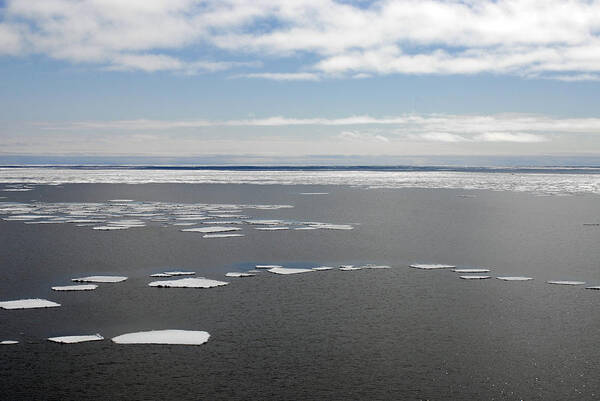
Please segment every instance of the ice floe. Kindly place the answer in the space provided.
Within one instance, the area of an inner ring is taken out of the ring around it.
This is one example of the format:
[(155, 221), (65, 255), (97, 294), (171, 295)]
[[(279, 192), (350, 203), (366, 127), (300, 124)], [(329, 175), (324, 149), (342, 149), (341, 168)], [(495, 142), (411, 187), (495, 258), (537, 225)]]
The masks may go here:
[(242, 272), (229, 272), (224, 275), (227, 277), (250, 277), (255, 276), (255, 274), (247, 272), (246, 273)]
[(497, 277), (497, 279), (505, 281), (528, 281), (533, 280), (533, 278), (524, 276), (504, 276), (500, 277)]
[(463, 275), (459, 276), (461, 279), (470, 280), (487, 279), (491, 278), (491, 276), (485, 275)]
[(236, 227), (214, 226), (212, 227), (202, 227), (186, 229), (183, 229), (180, 231), (185, 232), (189, 232), (210, 233), (219, 233), (223, 232), (238, 231), (242, 229), (238, 227)]
[(59, 286), (55, 286), (51, 287), (52, 290), (57, 291), (86, 291), (95, 290), (98, 286), (99, 285), (91, 284), (84, 285), (86, 284), (82, 285), (75, 285)]
[(485, 273), (490, 272), (490, 269), (480, 268), (456, 268), (452, 271), (459, 273)]
[(244, 237), (244, 234), (234, 233), (232, 234), (206, 234), (201, 238), (227, 238), (240, 237)]
[(548, 284), (563, 285), (583, 285), (586, 283), (582, 281), (578, 281), (560, 280), (550, 280), (552, 281), (547, 281)]
[(151, 274), (150, 277), (156, 277), (154, 278), (164, 277), (162, 278), (167, 277), (171, 277), (171, 275), (164, 273), (154, 273), (156, 274)]
[(334, 269), (334, 267), (328, 266), (322, 266), (318, 267), (313, 267), (312, 270), (317, 271), (325, 271)]
[(170, 288), (210, 288), (214, 287), (223, 286), (229, 284), (228, 282), (221, 281), (203, 278), (183, 278), (183, 279), (156, 281), (150, 283), (147, 285), (151, 287)]
[(310, 223), (309, 227), (312, 227), (318, 229), (339, 230), (351, 230), (354, 228), (352, 225), (344, 224), (339, 224), (319, 223)]
[(339, 270), (344, 271), (352, 271), (361, 270), (364, 268), (362, 267), (358, 267), (351, 265), (341, 265), (339, 268)]
[(363, 267), (363, 268), (368, 269), (390, 269), (391, 267), (392, 266), (384, 265), (373, 265), (369, 264), (364, 266)]
[(128, 229), (130, 227), (124, 226), (95, 226), (97, 227), (93, 227), (93, 230), (107, 231), (122, 230)]
[(179, 276), (194, 275), (197, 273), (193, 271), (166, 271), (163, 273), (169, 276)]
[(586, 287), (586, 289), (595, 290), (600, 290), (600, 286), (590, 286)]
[(73, 282), (82, 282), (103, 283), (116, 283), (121, 282), (127, 280), (127, 277), (123, 276), (106, 276), (98, 275), (96, 276), (92, 276), (77, 278), (72, 279)]
[(12, 340), (2, 340), (4, 341), (0, 341), (0, 345), (12, 345), (20, 343), (18, 342), (20, 341)]
[(455, 265), (441, 264), (411, 264), (410, 267), (419, 269), (428, 270), (444, 269), (451, 268), (455, 268), (456, 266)]
[(255, 228), (255, 230), (268, 231), (274, 231), (289, 230), (289, 227), (285, 227), (275, 226), (273, 227), (259, 227)]
[(313, 269), (299, 268), (290, 268), (278, 267), (274, 267), (268, 270), (268, 271), (272, 273), (285, 275), (311, 272), (315, 271)]
[(255, 269), (265, 269), (280, 268), (284, 266), (279, 265), (260, 264), (254, 266), (257, 268)]
[(38, 299), (26, 299), (7, 301), (0, 302), (0, 308), (7, 309), (25, 309), (40, 308), (44, 308), (57, 307), (62, 305), (52, 301), (36, 298)]
[(82, 335), (66, 336), (52, 337), (48, 338), (49, 341), (58, 343), (69, 344), (85, 342), (94, 341), (99, 341), (105, 339), (99, 334), (95, 334), (93, 335)]
[(161, 344), (184, 345), (200, 345), (206, 343), (210, 337), (210, 333), (203, 331), (175, 330), (157, 330), (153, 331), (138, 332), (125, 334), (112, 338), (112, 342), (119, 344)]

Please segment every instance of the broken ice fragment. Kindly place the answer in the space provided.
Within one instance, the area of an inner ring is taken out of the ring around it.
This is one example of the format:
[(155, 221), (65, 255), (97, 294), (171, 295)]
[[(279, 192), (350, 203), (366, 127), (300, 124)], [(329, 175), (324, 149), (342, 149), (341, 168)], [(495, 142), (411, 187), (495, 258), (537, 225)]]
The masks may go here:
[(428, 270), (432, 270), (443, 269), (452, 268), (456, 267), (454, 265), (440, 264), (411, 264), (410, 267), (419, 269)]
[(84, 277), (72, 279), (72, 281), (77, 282), (82, 282), (103, 283), (116, 283), (121, 282), (127, 280), (127, 277), (121, 276), (87, 276), (89, 277)]
[(75, 285), (61, 286), (57, 286), (51, 287), (52, 290), (57, 291), (84, 291), (95, 290), (98, 286), (94, 284), (90, 284), (88, 285)]
[(319, 266), (321, 267), (316, 267), (312, 268), (312, 270), (319, 271), (323, 271), (330, 270), (334, 269), (334, 267), (326, 266)]
[(351, 271), (360, 270), (364, 268), (362, 267), (356, 267), (352, 265), (341, 265), (339, 268), (339, 270), (344, 271)]
[(62, 305), (48, 300), (37, 298), (39, 299), (26, 299), (0, 302), (0, 308), (7, 309), (21, 309), (42, 308), (57, 307)]
[(278, 267), (274, 267), (268, 270), (268, 271), (272, 273), (285, 275), (311, 272), (315, 271), (311, 269), (297, 268), (290, 268)]
[(230, 277), (251, 277), (256, 275), (251, 273), (235, 272), (229, 272), (225, 274), (225, 276)]
[(166, 271), (163, 273), (169, 276), (176, 276), (189, 275), (193, 275), (197, 274), (193, 271)]
[(47, 339), (52, 342), (69, 344), (76, 343), (92, 341), (99, 341), (105, 339), (99, 334), (92, 335), (83, 335), (67, 336), (51, 337)]
[(150, 277), (171, 277), (171, 275), (164, 273), (154, 273), (156, 274), (151, 274)]
[(488, 279), (491, 277), (487, 275), (461, 275), (463, 276), (458, 276), (462, 279), (470, 280), (483, 279)]
[(573, 281), (563, 280), (559, 280), (557, 281), (547, 281), (548, 284), (563, 285), (583, 285), (586, 283), (582, 281)]
[(202, 331), (174, 330), (158, 330), (154, 331), (138, 332), (125, 334), (112, 338), (112, 342), (119, 344), (167, 344), (190, 345), (200, 345), (206, 343), (210, 337), (209, 333)]
[(226, 282), (220, 281), (203, 278), (186, 278), (182, 279), (172, 280), (159, 281), (155, 281), (148, 284), (148, 286), (152, 287), (167, 288), (209, 288), (227, 285), (230, 283)]
[(455, 272), (460, 273), (485, 273), (490, 272), (490, 269), (480, 268), (457, 268), (452, 270)]
[(507, 281), (527, 281), (532, 280), (534, 279), (530, 277), (520, 276), (504, 276), (502, 277), (497, 277), (497, 279)]

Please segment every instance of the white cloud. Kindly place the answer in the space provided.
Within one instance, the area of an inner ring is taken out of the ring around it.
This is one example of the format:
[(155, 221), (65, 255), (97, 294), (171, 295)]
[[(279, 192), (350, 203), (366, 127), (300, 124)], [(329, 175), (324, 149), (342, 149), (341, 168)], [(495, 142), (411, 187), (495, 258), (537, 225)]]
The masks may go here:
[(429, 133), (425, 133), (416, 135), (412, 134), (407, 137), (410, 139), (417, 140), (422, 140), (436, 142), (446, 142), (451, 143), (464, 142), (468, 141), (468, 139), (460, 135), (444, 132), (433, 132)]
[(238, 64), (218, 64), (212, 68), (201, 63), (220, 63), (202, 58), (190, 62), (184, 55), (190, 49), (197, 53), (214, 54), (215, 48), (224, 58), (234, 57), (236, 62), (265, 61), (293, 56), (297, 64), (297, 71), (264, 72), (244, 75), (251, 78), (287, 80), (314, 80), (326, 77), (347, 77), (362, 78), (376, 74), (472, 74), (484, 72), (553, 78), (565, 81), (596, 79), (600, 69), (600, 2), (584, 0), (493, 0), (471, 1), (449, 0), (391, 0), (355, 3), (330, 0), (127, 0), (6, 0), (4, 9), (0, 9), (0, 53), (17, 54), (37, 53), (76, 63), (91, 63), (114, 69), (137, 69), (145, 71), (173, 70), (187, 72), (214, 71), (242, 66)]
[(544, 142), (548, 140), (548, 139), (542, 136), (533, 134), (525, 133), (518, 133), (496, 132), (490, 132), (486, 133), (480, 134), (472, 138), (476, 141), (483, 142), (504, 142), (527, 143), (535, 143)]
[(368, 142), (373, 142), (388, 143), (390, 142), (389, 138), (379, 134), (364, 133), (351, 131), (343, 131), (336, 137), (343, 140), (355, 141)]

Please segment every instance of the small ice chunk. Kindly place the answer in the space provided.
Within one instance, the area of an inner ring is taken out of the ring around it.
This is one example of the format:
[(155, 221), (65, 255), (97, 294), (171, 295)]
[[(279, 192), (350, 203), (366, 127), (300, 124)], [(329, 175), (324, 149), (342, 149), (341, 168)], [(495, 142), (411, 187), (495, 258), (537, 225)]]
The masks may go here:
[(410, 267), (419, 269), (428, 270), (444, 269), (449, 268), (453, 268), (457, 267), (453, 265), (441, 264), (411, 264)]
[(600, 290), (600, 286), (588, 286), (590, 287), (586, 287), (586, 289), (595, 290)]
[(462, 279), (471, 280), (484, 279), (488, 279), (492, 276), (484, 275), (461, 275), (463, 276), (458, 276)]
[(323, 271), (330, 270), (334, 269), (334, 267), (326, 266), (319, 266), (321, 267), (316, 267), (312, 268), (312, 270), (319, 271)]
[(289, 230), (289, 227), (285, 227), (276, 226), (272, 227), (261, 227), (255, 228), (255, 230), (268, 231), (276, 231), (285, 230)]
[(235, 272), (229, 272), (225, 274), (225, 276), (230, 277), (251, 277), (256, 275), (251, 273)]
[(339, 224), (319, 223), (311, 223), (310, 226), (314, 228), (320, 229), (339, 230), (351, 230), (354, 228), (352, 225), (344, 224)]
[(203, 238), (227, 238), (240, 237), (244, 237), (244, 234), (232, 233), (234, 234), (207, 234), (203, 235)]
[(226, 282), (220, 281), (203, 278), (186, 278), (182, 279), (172, 280), (159, 281), (155, 281), (147, 284), (152, 287), (167, 288), (209, 288), (227, 285), (230, 283)]
[(18, 342), (20, 341), (12, 340), (2, 340), (4, 341), (0, 341), (0, 345), (12, 345), (20, 343)]
[(171, 277), (171, 275), (164, 273), (154, 273), (156, 274), (151, 274), (150, 277)]
[(82, 282), (103, 283), (116, 283), (121, 282), (127, 280), (127, 277), (121, 276), (103, 276), (97, 275), (99, 276), (91, 276), (72, 279), (72, 281), (77, 282)]
[(272, 273), (285, 275), (311, 272), (315, 271), (313, 269), (297, 268), (272, 267), (274, 268), (269, 269), (268, 271)]
[(390, 269), (391, 267), (392, 266), (384, 265), (365, 265), (367, 266), (362, 266), (366, 269)]
[(255, 265), (256, 269), (265, 269), (280, 268), (283, 266), (279, 265)]
[(339, 270), (344, 271), (350, 271), (361, 270), (364, 268), (362, 267), (356, 267), (353, 265), (341, 265), (339, 268)]
[(534, 279), (530, 277), (520, 276), (504, 276), (502, 277), (497, 277), (497, 279), (507, 281), (527, 281), (532, 280)]
[(180, 230), (183, 232), (189, 232), (210, 233), (216, 233), (234, 231), (238, 231), (242, 229), (238, 227), (236, 227), (214, 226), (212, 227), (204, 227), (185, 229)]
[(202, 331), (174, 330), (157, 330), (153, 331), (139, 332), (125, 334), (112, 338), (112, 342), (119, 344), (162, 344), (185, 345), (200, 345), (206, 343), (210, 336), (208, 332)]
[(98, 286), (94, 284), (88, 284), (86, 285), (75, 285), (61, 286), (57, 286), (51, 287), (52, 290), (57, 291), (86, 291), (95, 290)]
[(52, 342), (68, 344), (84, 342), (93, 341), (99, 341), (105, 339), (99, 334), (92, 335), (83, 335), (67, 336), (51, 337), (47, 339)]
[(190, 275), (194, 275), (197, 273), (193, 271), (166, 271), (163, 273), (169, 276), (177, 276)]
[(490, 269), (480, 268), (457, 268), (452, 270), (455, 272), (460, 273), (485, 273), (490, 272)]
[(555, 281), (554, 280), (550, 281), (547, 281), (548, 284), (563, 285), (584, 285), (585, 283), (586, 282), (580, 281), (573, 281), (563, 280), (559, 280)]
[(48, 300), (37, 298), (39, 299), (26, 299), (0, 302), (0, 308), (7, 309), (21, 309), (42, 308), (57, 307), (62, 305)]

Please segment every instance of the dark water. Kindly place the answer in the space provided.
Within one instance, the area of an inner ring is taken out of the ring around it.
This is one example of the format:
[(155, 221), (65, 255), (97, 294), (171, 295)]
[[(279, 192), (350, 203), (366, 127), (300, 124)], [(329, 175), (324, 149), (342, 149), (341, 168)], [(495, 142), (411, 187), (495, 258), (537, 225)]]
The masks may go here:
[[(11, 200), (58, 202), (102, 201), (119, 197), (148, 201), (293, 204), (293, 209), (252, 212), (252, 218), (275, 218), (359, 224), (353, 231), (248, 232), (244, 238), (207, 240), (196, 234), (179, 232), (177, 227), (149, 227), (104, 233), (67, 224), (37, 225), (0, 221), (0, 300), (40, 297), (60, 302), (63, 307), (44, 310), (0, 310), (0, 339), (20, 339), (20, 345), (0, 346), (0, 398), (9, 400), (56, 399), (427, 399), (437, 400), (458, 399), (592, 399), (600, 397), (599, 292), (577, 287), (547, 285), (546, 280), (573, 279), (600, 286), (600, 227), (582, 225), (600, 222), (599, 196), (540, 197), (525, 193), (469, 191), (475, 198), (461, 198), (458, 190), (369, 190), (340, 187), (162, 184), (134, 185), (89, 184), (39, 188), (30, 192), (3, 193)], [(189, 269), (211, 278), (223, 279), (223, 274), (250, 263), (337, 264), (362, 262), (392, 265), (390, 270), (332, 271), (286, 276), (263, 273), (249, 279), (230, 279), (231, 285), (208, 290), (148, 288), (149, 274), (170, 267)], [(203, 346), (117, 345), (107, 341), (69, 345), (48, 343), (46, 336), (100, 333), (107, 338), (127, 332), (167, 328), (207, 330), (212, 338)], [(492, 275), (526, 275), (536, 278), (532, 282), (464, 281), (451, 271), (421, 271), (406, 267), (416, 261), (492, 268)], [(111, 273), (130, 276), (124, 283), (101, 285), (95, 292), (55, 293), (48, 287), (67, 283), (74, 276)], [(330, 195), (301, 197), (298, 193), (315, 191)]]

